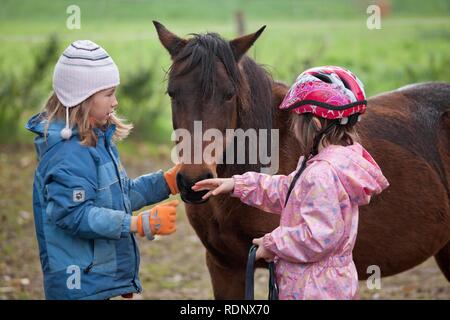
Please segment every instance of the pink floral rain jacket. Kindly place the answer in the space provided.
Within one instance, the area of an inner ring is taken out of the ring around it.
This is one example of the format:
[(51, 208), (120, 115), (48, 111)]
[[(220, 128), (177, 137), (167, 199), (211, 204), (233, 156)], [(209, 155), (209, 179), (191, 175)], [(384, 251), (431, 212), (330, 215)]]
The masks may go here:
[[(275, 254), (276, 274), (280, 299), (358, 299), (358, 275), (353, 261), (352, 254), (357, 234), (358, 222), (358, 207), (369, 203), (372, 195), (378, 194), (389, 185), (376, 162), (359, 143), (347, 147), (332, 145), (325, 148), (309, 161), (307, 167), (298, 180), (285, 207), (284, 204), (290, 183), (295, 175), (295, 171), (288, 176), (280, 175), (273, 176), (252, 172), (233, 176), (235, 183), (233, 196), (238, 197), (245, 203), (271, 213), (281, 214), (280, 226), (264, 236), (263, 246)], [(297, 168), (301, 165), (303, 158), (300, 158)]]

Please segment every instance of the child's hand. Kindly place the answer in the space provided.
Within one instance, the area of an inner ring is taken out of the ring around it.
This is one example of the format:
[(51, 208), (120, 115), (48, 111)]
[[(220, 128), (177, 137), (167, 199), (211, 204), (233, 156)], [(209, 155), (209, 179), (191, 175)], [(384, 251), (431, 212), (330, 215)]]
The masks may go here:
[(217, 178), (213, 179), (207, 179), (197, 182), (192, 188), (193, 191), (211, 190), (203, 196), (202, 199), (206, 200), (212, 195), (216, 195), (224, 193), (229, 193), (233, 191), (234, 187), (234, 178)]
[(181, 167), (181, 164), (178, 164), (173, 167), (165, 172), (164, 173), (164, 177), (166, 181), (167, 185), (168, 185), (172, 195), (179, 193), (178, 186), (177, 188), (176, 178), (177, 174)]
[(274, 260), (275, 256), (275, 254), (268, 250), (264, 248), (263, 243), (263, 237), (259, 238), (257, 238), (253, 239), (253, 244), (257, 245), (258, 247), (256, 253), (255, 260), (257, 260), (263, 258), (266, 262), (270, 262)]
[(148, 240), (152, 240), (154, 235), (168, 235), (176, 231), (176, 227), (175, 223), (176, 219), (176, 207), (179, 203), (178, 199), (165, 203), (156, 206), (150, 210), (145, 211), (141, 212), (138, 216), (137, 225), (137, 230), (140, 236), (147, 236)]

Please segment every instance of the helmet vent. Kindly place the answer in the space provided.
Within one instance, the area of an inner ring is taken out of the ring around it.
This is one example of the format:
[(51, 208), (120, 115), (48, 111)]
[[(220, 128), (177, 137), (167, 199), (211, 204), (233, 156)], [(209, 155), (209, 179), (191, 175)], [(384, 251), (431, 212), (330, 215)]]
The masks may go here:
[(315, 73), (314, 76), (320, 80), (327, 83), (331, 84), (332, 83), (332, 79), (326, 74), (322, 73)]

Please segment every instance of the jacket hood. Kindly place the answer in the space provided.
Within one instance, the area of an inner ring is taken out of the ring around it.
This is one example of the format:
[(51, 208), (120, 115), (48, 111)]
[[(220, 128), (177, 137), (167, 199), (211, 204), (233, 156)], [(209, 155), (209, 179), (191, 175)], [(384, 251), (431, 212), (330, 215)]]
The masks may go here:
[(339, 179), (348, 193), (350, 200), (360, 205), (368, 204), (372, 195), (378, 194), (390, 185), (382, 173), (380, 168), (372, 157), (360, 144), (357, 143), (350, 146), (345, 146), (332, 145), (325, 148), (317, 155), (307, 162), (310, 163), (317, 161), (325, 161), (329, 163), (335, 171)]
[[(52, 121), (48, 128), (46, 138), (44, 132), (47, 124), (46, 113), (42, 112), (35, 115), (29, 119), (25, 127), (26, 129), (38, 135), (35, 139), (35, 145), (38, 156), (40, 158), (51, 148), (56, 144), (64, 140), (61, 136), (60, 132), (65, 126), (65, 122), (57, 120), (56, 121)], [(72, 129), (72, 137), (77, 135), (78, 131), (76, 127)]]

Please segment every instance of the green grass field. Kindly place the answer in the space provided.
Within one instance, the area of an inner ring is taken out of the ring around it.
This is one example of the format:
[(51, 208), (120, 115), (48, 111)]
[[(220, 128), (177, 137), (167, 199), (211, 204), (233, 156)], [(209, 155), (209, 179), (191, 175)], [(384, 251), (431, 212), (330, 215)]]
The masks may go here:
[[(2, 0), (0, 15), (0, 73), (8, 78), (14, 75), (19, 83), (33, 67), (33, 56), (43, 48), (51, 35), (57, 36), (58, 55), (71, 41), (78, 39), (92, 39), (106, 48), (119, 66), (122, 84), (137, 83), (147, 92), (144, 101), (135, 101), (122, 94), (118, 96), (123, 115), (136, 123), (135, 139), (159, 143), (169, 143), (171, 129), (169, 100), (165, 93), (166, 86), (165, 71), (170, 67), (170, 59), (158, 40), (151, 20), (158, 20), (180, 36), (186, 36), (190, 33), (217, 32), (229, 39), (236, 36), (235, 11), (242, 10), (246, 18), (246, 32), (253, 32), (263, 25), (267, 25), (266, 30), (248, 54), (267, 67), (275, 79), (290, 83), (304, 69), (315, 65), (336, 64), (349, 68), (361, 77), (369, 96), (415, 82), (450, 79), (450, 3), (446, 1), (391, 1), (390, 14), (382, 17), (380, 30), (369, 30), (366, 26), (368, 1), (271, 1), (267, 0), (219, 1), (194, 0), (174, 1), (77, 1), (81, 11), (81, 30), (66, 29), (67, 7), (72, 1), (6, 1)], [(51, 88), (51, 70), (58, 57), (53, 57), (32, 104), (24, 106), (18, 123), (19, 131), (17, 139), (21, 141), (28, 139), (22, 128), (23, 121), (41, 107)], [(7, 142), (14, 137), (1, 135), (0, 141)], [(148, 77), (138, 77), (141, 70), (148, 70)]]

